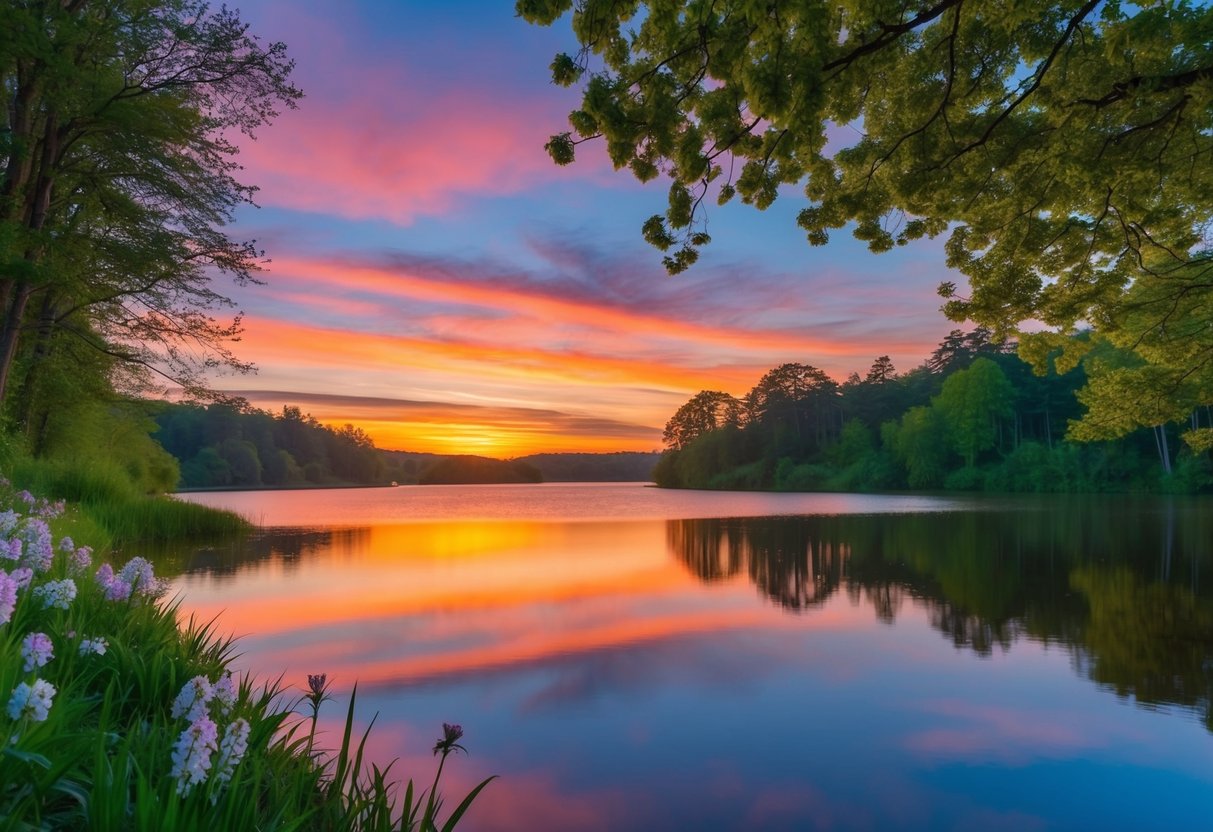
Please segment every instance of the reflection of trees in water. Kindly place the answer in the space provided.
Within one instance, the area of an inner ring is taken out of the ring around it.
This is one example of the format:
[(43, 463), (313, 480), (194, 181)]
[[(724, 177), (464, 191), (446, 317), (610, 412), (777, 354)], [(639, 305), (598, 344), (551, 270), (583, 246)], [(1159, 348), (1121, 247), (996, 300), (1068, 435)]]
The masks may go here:
[(1005, 650), (1021, 637), (1069, 646), (1080, 673), (1142, 703), (1176, 704), (1201, 710), (1213, 731), (1213, 585), (1202, 579), (1213, 560), (1213, 521), (1203, 502), (1101, 500), (1048, 509), (913, 515), (860, 515), (669, 521), (666, 528), (670, 549), (691, 572), (708, 582), (745, 574), (763, 595), (789, 611), (800, 612), (819, 606), (841, 589), (855, 602), (867, 600), (880, 620), (892, 623), (908, 598), (926, 611), (931, 625), (957, 645), (987, 655), (997, 646)]
[(260, 568), (270, 564), (278, 564), (288, 574), (299, 566), (304, 559), (326, 550), (346, 551), (365, 545), (369, 539), (370, 528), (333, 530), (285, 530), (255, 533), (204, 547), (191, 547), (178, 544), (171, 549), (148, 554), (157, 566), (157, 573), (169, 577), (181, 574), (204, 574), (220, 578), (230, 578), (245, 570)]
[(667, 525), (667, 536), (670, 546), (698, 577), (708, 582), (732, 577), (745, 568), (750, 579), (766, 595), (787, 609), (800, 610), (820, 605), (840, 587), (845, 552), (831, 541), (814, 538), (810, 529), (799, 523), (757, 524), (745, 520), (716, 519), (710, 520), (670, 521)]
[(753, 583), (766, 595), (787, 609), (796, 610), (817, 606), (837, 590), (841, 583), (843, 555), (831, 542), (815, 539), (804, 523), (757, 523), (742, 519), (679, 520), (667, 522), (667, 535), (670, 546), (697, 576), (706, 581), (714, 581), (735, 576), (744, 569)]

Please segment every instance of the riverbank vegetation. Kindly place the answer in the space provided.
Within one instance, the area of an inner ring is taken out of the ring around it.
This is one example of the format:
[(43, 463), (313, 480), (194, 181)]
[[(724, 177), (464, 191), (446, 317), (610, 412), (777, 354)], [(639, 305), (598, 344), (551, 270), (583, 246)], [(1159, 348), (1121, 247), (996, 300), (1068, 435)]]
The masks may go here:
[(1, 484), (0, 489), (0, 693), (0, 817), (8, 828), (183, 830), (242, 829), (451, 830), (489, 780), (484, 781), (446, 815), (438, 794), (441, 767), (463, 734), (456, 726), (445, 726), (434, 749), (440, 774), (427, 789), (394, 788), (387, 768), (363, 765), (365, 735), (354, 734), (354, 692), (350, 698), (339, 749), (326, 752), (316, 740), (316, 713), (329, 694), (324, 676), (312, 677), (302, 696), (280, 682), (265, 683), (232, 674), (233, 643), (214, 634), (213, 623), (179, 621), (175, 605), (161, 599), (167, 587), (146, 559), (134, 557), (118, 567), (100, 562), (91, 546), (80, 544), (88, 524), (77, 510)]
[(1058, 373), (1058, 353), (1042, 358), (1048, 372), (1036, 374), (1010, 344), (993, 341), (986, 329), (952, 332), (922, 365), (902, 375), (885, 356), (877, 359), (863, 378), (856, 374), (840, 385), (811, 365), (790, 363), (771, 370), (744, 397), (704, 390), (681, 407), (668, 422), (663, 435), (668, 448), (654, 472), (658, 485), (685, 488), (864, 491), (906, 489), (1018, 492), (1193, 492), (1213, 489), (1213, 468), (1202, 438), (1213, 424), (1209, 407), (1182, 403), (1144, 428), (1127, 394), (1116, 399), (1094, 383), (1111, 367), (1133, 366), (1130, 357), (1106, 345), (1089, 353), (1087, 360)]

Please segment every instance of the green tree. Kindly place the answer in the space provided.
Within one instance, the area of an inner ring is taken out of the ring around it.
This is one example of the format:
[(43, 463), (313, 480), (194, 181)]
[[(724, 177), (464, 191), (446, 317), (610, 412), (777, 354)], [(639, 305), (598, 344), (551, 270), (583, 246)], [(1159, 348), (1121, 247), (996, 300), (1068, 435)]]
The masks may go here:
[(674, 450), (683, 448), (704, 434), (727, 425), (739, 426), (742, 420), (742, 404), (735, 397), (723, 392), (705, 390), (697, 394), (679, 408), (666, 424), (663, 433), (663, 443)]
[(280, 106), (293, 106), (301, 93), (288, 82), (292, 66), (281, 43), (261, 43), (233, 11), (196, 0), (32, 0), (0, 5), (0, 201), (0, 402), (11, 396), (11, 372), (24, 342), (28, 342), (25, 386), (34, 385), (53, 344), (47, 339), (59, 330), (125, 364), (160, 374), (197, 393), (204, 371), (220, 365), (243, 367), (224, 344), (239, 332), (239, 316), (229, 323), (213, 318), (213, 311), (232, 305), (211, 283), (217, 273), (242, 281), (252, 280), (260, 254), (253, 244), (231, 241), (221, 230), (237, 205), (250, 201), (253, 189), (237, 181), (233, 133), (250, 133), (272, 119)]
[(741, 200), (762, 210), (794, 184), (804, 193), (798, 221), (812, 245), (826, 244), (832, 230), (848, 227), (874, 251), (946, 233), (948, 259), (971, 283), (967, 298), (950, 282), (941, 287), (949, 317), (976, 321), (1002, 333), (1028, 318), (1065, 330), (1083, 321), (1098, 321), (1124, 304), (1126, 290), (1143, 274), (1170, 275), (1177, 285), (1196, 285), (1190, 266), (1213, 262), (1205, 243), (1213, 198), (1213, 6), (1158, 0), (1129, 4), (1097, 0), (1031, 1), (1004, 4), (941, 0), (892, 5), (874, 0), (737, 0), (616, 3), (612, 0), (517, 0), (517, 11), (530, 22), (548, 26), (569, 10), (578, 48), (557, 56), (550, 67), (556, 84), (583, 84), (582, 105), (569, 116), (570, 129), (553, 135), (546, 147), (557, 164), (571, 163), (580, 143), (601, 138), (612, 163), (646, 182), (664, 174), (670, 181), (666, 209), (643, 224), (644, 237), (663, 251), (671, 273), (689, 267), (709, 240), (704, 225), (708, 202)]
[(989, 358), (978, 358), (968, 369), (957, 371), (948, 377), (933, 405), (947, 423), (952, 445), (965, 460), (967, 466), (972, 467), (979, 453), (994, 447), (1000, 432), (1000, 420), (1011, 415), (1014, 391), (1002, 370)]
[(781, 425), (791, 432), (798, 444), (819, 447), (836, 435), (839, 429), (838, 385), (821, 370), (810, 365), (795, 363), (786, 363), (767, 372), (746, 396), (746, 405), (751, 423), (764, 423), (772, 427)]
[(899, 423), (891, 422), (882, 426), (882, 442), (896, 457), (906, 469), (908, 485), (913, 488), (933, 488), (941, 485), (948, 469), (948, 450), (949, 446), (947, 426), (941, 414), (932, 407), (913, 407), (906, 412)]

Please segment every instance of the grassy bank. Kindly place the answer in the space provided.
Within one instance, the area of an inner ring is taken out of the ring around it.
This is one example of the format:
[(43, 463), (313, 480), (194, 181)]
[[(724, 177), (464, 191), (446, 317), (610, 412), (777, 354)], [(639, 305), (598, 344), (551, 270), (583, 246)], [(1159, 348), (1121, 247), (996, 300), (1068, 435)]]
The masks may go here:
[(71, 462), (64, 460), (17, 458), (8, 465), (15, 487), (54, 499), (64, 500), (74, 505), (72, 533), (99, 546), (108, 546), (127, 543), (217, 538), (251, 531), (253, 525), (237, 514), (177, 500), (162, 494), (145, 494), (123, 466), (105, 461)]
[[(161, 599), (166, 587), (141, 557), (118, 567), (100, 561), (78, 535), (103, 526), (107, 514), (89, 510), (87, 498), (71, 509), (2, 484), (0, 488), (0, 702), (0, 827), (18, 829), (331, 830), (452, 829), (484, 784), (453, 808), (439, 827), (437, 785), (418, 794), (410, 783), (399, 795), (383, 769), (362, 766), (365, 737), (352, 734), (354, 697), (350, 698), (341, 748), (330, 752), (314, 747), (315, 714), (329, 697), (323, 677), (312, 678), (301, 696), (281, 683), (263, 683), (231, 674), (232, 643), (216, 636), (212, 624), (179, 621), (176, 606)], [(458, 747), (458, 727), (446, 726), (435, 748), (438, 766)], [(80, 478), (81, 486), (95, 487), (96, 481)]]

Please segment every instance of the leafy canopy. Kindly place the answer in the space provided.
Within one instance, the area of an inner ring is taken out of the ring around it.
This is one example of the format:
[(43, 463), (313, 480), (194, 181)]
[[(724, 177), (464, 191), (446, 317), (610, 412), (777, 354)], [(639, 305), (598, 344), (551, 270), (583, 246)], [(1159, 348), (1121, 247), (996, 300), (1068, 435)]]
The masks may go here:
[(949, 317), (978, 321), (1000, 334), (1031, 317), (1064, 330), (1084, 321), (1102, 326), (1135, 278), (1147, 273), (1189, 280), (1208, 263), (1206, 231), (1213, 199), (1213, 7), (1188, 2), (1083, 0), (978, 3), (973, 0), (890, 2), (886, 0), (517, 0), (517, 13), (530, 22), (548, 26), (568, 12), (579, 47), (550, 65), (555, 83), (583, 87), (582, 105), (546, 146), (555, 162), (568, 165), (582, 142), (600, 138), (614, 164), (645, 182), (664, 174), (670, 181), (667, 209), (643, 223), (643, 237), (663, 251), (669, 272), (687, 269), (708, 241), (706, 202), (740, 200), (762, 210), (797, 186), (804, 195), (798, 221), (812, 245), (826, 244), (831, 231), (847, 226), (875, 252), (946, 232), (949, 264), (968, 276), (972, 292), (964, 298), (950, 282), (941, 287)]

